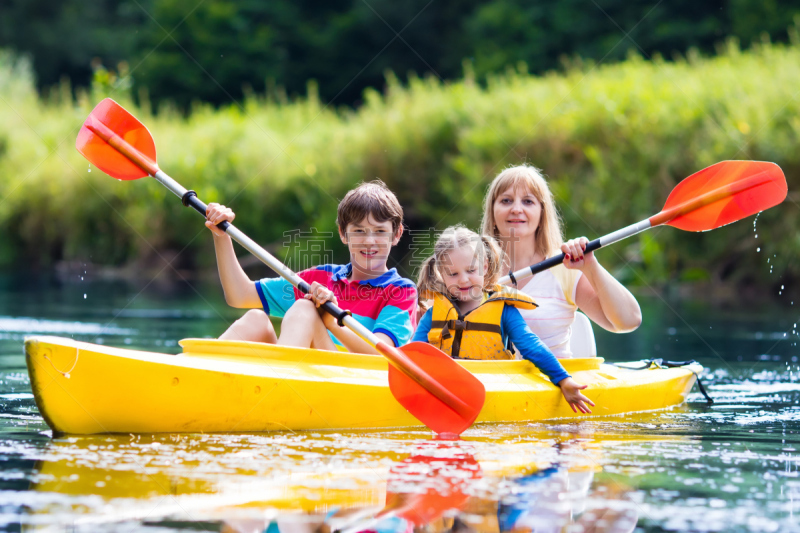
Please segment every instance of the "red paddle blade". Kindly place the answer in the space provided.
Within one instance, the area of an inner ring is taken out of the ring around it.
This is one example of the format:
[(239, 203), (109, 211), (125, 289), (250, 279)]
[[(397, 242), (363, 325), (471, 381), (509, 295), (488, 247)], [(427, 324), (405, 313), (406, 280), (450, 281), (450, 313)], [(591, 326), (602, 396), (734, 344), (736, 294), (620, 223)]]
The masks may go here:
[(414, 455), (391, 467), (386, 497), (386, 511), (393, 511), (397, 517), (403, 518), (418, 526), (426, 525), (439, 518), (447, 511), (462, 508), (469, 498), (465, 491), (473, 483), (482, 477), (482, 472), (479, 464), (472, 455), (455, 450), (455, 457), (450, 454), (451, 450), (443, 449), (443, 456), (433, 455)]
[(756, 161), (723, 161), (702, 170), (686, 178), (674, 188), (661, 212), (650, 219), (652, 225), (666, 224), (686, 231), (706, 231), (726, 225), (770, 208), (782, 202), (786, 197), (788, 189), (785, 177), (779, 166), (773, 163)]
[(147, 172), (143, 170), (96, 133), (96, 128), (105, 125), (107, 129), (116, 134), (133, 147), (152, 161), (156, 161), (156, 151), (153, 139), (146, 127), (122, 107), (110, 98), (106, 98), (97, 105), (86, 119), (78, 135), (75, 148), (99, 169), (115, 178), (123, 180), (133, 180), (148, 176)]
[(399, 349), (432, 378), (465, 404), (461, 414), (456, 412), (403, 372), (389, 364), (389, 380), (390, 388), (397, 401), (419, 420), (438, 434), (448, 433), (458, 435), (471, 426), (481, 411), (485, 400), (485, 390), (483, 384), (472, 374), (443, 352), (429, 344), (422, 342), (413, 342)]

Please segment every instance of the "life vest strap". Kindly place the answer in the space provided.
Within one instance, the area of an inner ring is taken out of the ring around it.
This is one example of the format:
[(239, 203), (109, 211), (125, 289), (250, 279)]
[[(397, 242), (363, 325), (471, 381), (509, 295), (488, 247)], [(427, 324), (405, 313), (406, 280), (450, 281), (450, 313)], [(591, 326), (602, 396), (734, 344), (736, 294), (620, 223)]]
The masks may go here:
[(500, 325), (495, 324), (479, 323), (460, 320), (449, 320), (447, 321), (432, 321), (431, 328), (442, 329), (442, 339), (447, 339), (451, 337), (451, 331), (475, 331), (488, 332), (500, 334), (501, 333), (501, 329)]

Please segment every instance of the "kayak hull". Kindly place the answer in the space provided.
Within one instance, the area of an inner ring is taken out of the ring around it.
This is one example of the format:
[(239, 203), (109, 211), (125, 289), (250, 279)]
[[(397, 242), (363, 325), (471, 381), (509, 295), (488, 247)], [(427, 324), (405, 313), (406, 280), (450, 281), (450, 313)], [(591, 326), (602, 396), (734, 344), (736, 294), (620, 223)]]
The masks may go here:
[[(185, 353), (173, 355), (108, 347), (56, 337), (31, 337), (25, 341), (26, 359), (36, 404), (48, 425), (57, 433), (80, 434), (112, 433), (255, 432), (282, 430), (381, 428), (422, 426), (419, 422), (394, 400), (388, 384), (388, 362), (381, 356), (292, 348), (257, 343), (188, 338), (180, 342)], [(631, 370), (603, 363), (603, 358), (561, 360), (568, 372), (579, 382), (590, 386), (583, 392), (597, 404), (590, 416), (572, 411), (556, 387), (535, 366), (525, 361), (458, 361), (476, 376), (486, 387), (486, 403), (476, 422), (516, 422), (569, 418), (578, 419), (661, 409), (683, 404), (702, 367), (698, 365), (668, 369)]]

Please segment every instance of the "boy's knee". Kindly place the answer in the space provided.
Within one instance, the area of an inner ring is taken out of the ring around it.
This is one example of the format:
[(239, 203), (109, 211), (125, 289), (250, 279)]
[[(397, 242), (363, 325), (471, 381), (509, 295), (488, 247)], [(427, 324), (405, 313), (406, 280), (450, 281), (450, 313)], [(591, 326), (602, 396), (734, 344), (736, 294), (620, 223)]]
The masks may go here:
[(293, 305), (289, 309), (286, 314), (286, 317), (303, 317), (310, 318), (314, 316), (319, 316), (319, 311), (314, 302), (304, 299), (300, 299), (295, 301)]
[(259, 309), (250, 309), (242, 315), (241, 319), (249, 321), (256, 321), (260, 319), (266, 319), (266, 313)]
[(263, 310), (257, 309), (251, 309), (244, 314), (238, 321), (250, 325), (256, 325), (265, 326), (271, 328), (272, 326), (268, 316)]

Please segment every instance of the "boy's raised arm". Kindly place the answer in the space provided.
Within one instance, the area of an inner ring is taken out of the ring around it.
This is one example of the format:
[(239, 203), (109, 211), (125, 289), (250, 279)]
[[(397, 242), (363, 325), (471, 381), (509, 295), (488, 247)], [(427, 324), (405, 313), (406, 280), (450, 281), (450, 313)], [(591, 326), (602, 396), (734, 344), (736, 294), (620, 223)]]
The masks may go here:
[(230, 209), (218, 204), (212, 203), (208, 206), (206, 226), (213, 232), (218, 269), (226, 301), (230, 306), (238, 308), (261, 308), (262, 305), (254, 283), (246, 274), (242, 268), (235, 254), (231, 238), (223, 231), (215, 226), (223, 221), (232, 222), (235, 217), (234, 213)]

